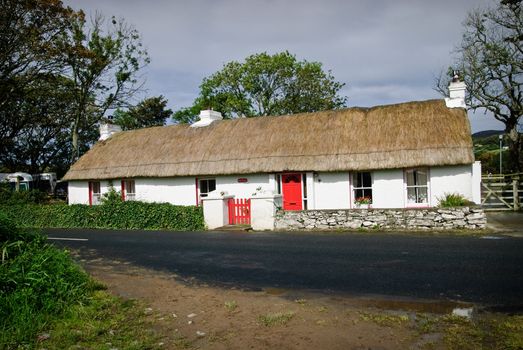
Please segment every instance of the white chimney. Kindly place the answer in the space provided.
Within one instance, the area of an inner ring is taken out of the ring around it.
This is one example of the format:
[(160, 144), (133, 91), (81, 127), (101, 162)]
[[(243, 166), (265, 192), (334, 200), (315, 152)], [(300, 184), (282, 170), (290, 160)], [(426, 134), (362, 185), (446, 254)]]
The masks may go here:
[(218, 120), (222, 120), (223, 118), (220, 112), (215, 111), (211, 110), (201, 110), (199, 116), (199, 120), (192, 124), (191, 123), (191, 127), (204, 127), (209, 125), (213, 122)]
[(105, 140), (109, 138), (114, 134), (118, 132), (121, 132), (122, 130), (120, 126), (112, 123), (112, 116), (108, 117), (105, 121), (101, 123), (99, 128), (100, 134), (99, 141), (101, 141)]
[(456, 72), (449, 86), (449, 98), (445, 98), (446, 106), (449, 108), (467, 108), (465, 101), (466, 88), (466, 84), (459, 80), (458, 72)]

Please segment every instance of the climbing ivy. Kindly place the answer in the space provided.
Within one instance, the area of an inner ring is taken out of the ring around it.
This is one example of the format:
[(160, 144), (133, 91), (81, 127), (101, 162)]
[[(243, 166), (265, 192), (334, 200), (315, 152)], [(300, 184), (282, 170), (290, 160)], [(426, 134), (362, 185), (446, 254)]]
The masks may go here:
[(0, 205), (0, 210), (5, 212), (19, 227), (28, 228), (99, 228), (122, 229), (169, 230), (191, 231), (204, 229), (203, 213), (201, 207), (191, 206), (178, 206), (165, 203), (148, 203), (133, 201), (121, 202), (109, 201), (104, 204), (95, 206), (81, 205), (52, 204), (48, 205), (30, 204)]

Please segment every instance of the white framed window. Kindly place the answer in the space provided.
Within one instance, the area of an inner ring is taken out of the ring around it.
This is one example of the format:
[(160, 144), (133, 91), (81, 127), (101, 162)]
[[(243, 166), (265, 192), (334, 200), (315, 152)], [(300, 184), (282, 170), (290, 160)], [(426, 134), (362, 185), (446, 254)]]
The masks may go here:
[(371, 172), (355, 172), (352, 177), (353, 191), (353, 201), (355, 205), (362, 204), (372, 204), (373, 195), (372, 192), (372, 177)]
[(429, 183), (428, 168), (415, 168), (405, 170), (406, 194), (406, 200), (407, 206), (428, 206), (429, 202)]
[(121, 191), (122, 195), (122, 199), (125, 201), (132, 201), (136, 200), (135, 180), (129, 179), (125, 179), (127, 180), (122, 180), (122, 187)]
[(96, 205), (100, 203), (101, 197), (101, 189), (100, 182), (96, 181), (90, 181), (88, 187), (89, 185), (89, 205)]
[(205, 179), (199, 179), (198, 182), (199, 197), (200, 201), (203, 198), (207, 197), (209, 193), (215, 190), (216, 190), (216, 179), (212, 178), (209, 178)]

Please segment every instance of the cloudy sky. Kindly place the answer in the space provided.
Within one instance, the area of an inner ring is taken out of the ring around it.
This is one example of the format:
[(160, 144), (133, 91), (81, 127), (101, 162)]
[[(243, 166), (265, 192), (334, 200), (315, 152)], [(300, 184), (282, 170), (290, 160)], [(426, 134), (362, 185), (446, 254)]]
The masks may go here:
[[(221, 69), (224, 64), (232, 60), (241, 60), (251, 54), (263, 52), (274, 53), (286, 50), (296, 55), (299, 60), (318, 61), (339, 81), (346, 84), (341, 94), (348, 96), (348, 106), (368, 106), (441, 97), (433, 90), (434, 77), (451, 64), (451, 51), (460, 41), (463, 28), (462, 23), (468, 11), (486, 4), (492, 4), (494, 0), (369, 0), (365, 1), (337, 0), (139, 0), (64, 0), (65, 4), (93, 15), (97, 10), (108, 17), (113, 15), (123, 18), (140, 32), (152, 60), (144, 72), (148, 96), (164, 95), (169, 101), (169, 107), (174, 110), (190, 105), (198, 93), (198, 88), (203, 78)], [(502, 124), (485, 114), (470, 114), (473, 132), (488, 129), (502, 129)]]

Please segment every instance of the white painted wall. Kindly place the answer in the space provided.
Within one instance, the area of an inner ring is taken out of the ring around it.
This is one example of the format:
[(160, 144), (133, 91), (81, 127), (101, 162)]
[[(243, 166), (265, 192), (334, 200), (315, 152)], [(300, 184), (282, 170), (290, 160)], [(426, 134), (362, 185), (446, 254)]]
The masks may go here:
[(385, 170), (373, 171), (372, 174), (373, 186), (372, 184), (373, 201), (372, 208), (405, 208), (405, 191), (403, 169), (393, 169), (391, 170)]
[(434, 167), (430, 168), (431, 196), (430, 206), (437, 206), (439, 201), (438, 198), (442, 198), (447, 193), (457, 193), (472, 201), (473, 200), (472, 191), (472, 165), (459, 165), (455, 166)]
[(89, 204), (89, 199), (88, 194), (89, 190), (87, 181), (68, 181), (68, 200), (69, 204)]
[(282, 205), (281, 195), (275, 194), (277, 195), (268, 195), (256, 196), (251, 199), (251, 225), (254, 230), (273, 230), (275, 226), (275, 220), (276, 212), (277, 208), (281, 207)]
[[(473, 165), (468, 165), (433, 167), (429, 169), (430, 180), (429, 184), (430, 206), (436, 206), (439, 199), (446, 193), (458, 193), (470, 200), (478, 202), (479, 190), (480, 164), (475, 166), (476, 176), (473, 180)], [(310, 171), (307, 175), (308, 209), (345, 209), (353, 207), (350, 179), (350, 173), (318, 173), (316, 177)], [(166, 202), (179, 205), (195, 205), (197, 201), (196, 196), (196, 177), (178, 177), (176, 178), (141, 178), (135, 179), (136, 199), (149, 202)], [(405, 208), (405, 192), (404, 169), (372, 171), (373, 185), (373, 208)], [(256, 191), (259, 195), (265, 193), (276, 193), (277, 187), (274, 174), (257, 174), (253, 175), (216, 176), (216, 193), (224, 192), (237, 198), (251, 198)], [(69, 181), (69, 204), (89, 204), (89, 199), (88, 181)], [(109, 190), (109, 181), (100, 181), (102, 194)], [(116, 179), (112, 181), (117, 192), (121, 189), (121, 179)], [(238, 182), (238, 178), (247, 178), (247, 183)]]
[[(252, 197), (253, 193), (257, 192), (257, 188), (261, 188), (261, 192), (276, 192), (276, 183), (272, 178), (275, 176), (271, 174), (257, 174), (253, 175), (245, 175), (223, 176), (214, 177), (216, 180), (216, 192), (226, 192), (230, 195), (233, 195), (237, 198), (248, 198)], [(248, 179), (246, 183), (239, 183), (237, 179), (242, 178)]]
[(318, 173), (318, 176), (314, 178), (314, 189), (313, 193), (314, 199), (314, 209), (348, 209), (350, 206), (350, 190), (349, 173), (345, 172), (343, 173)]
[(203, 210), (205, 224), (208, 229), (213, 229), (227, 225), (229, 223), (228, 212), (228, 206), (227, 202), (232, 196), (219, 196), (211, 196), (207, 197), (202, 200)]
[(194, 177), (179, 177), (175, 178), (161, 178), (135, 179), (136, 200), (147, 202), (157, 202), (161, 203), (165, 202), (178, 205), (196, 205), (196, 183)]

